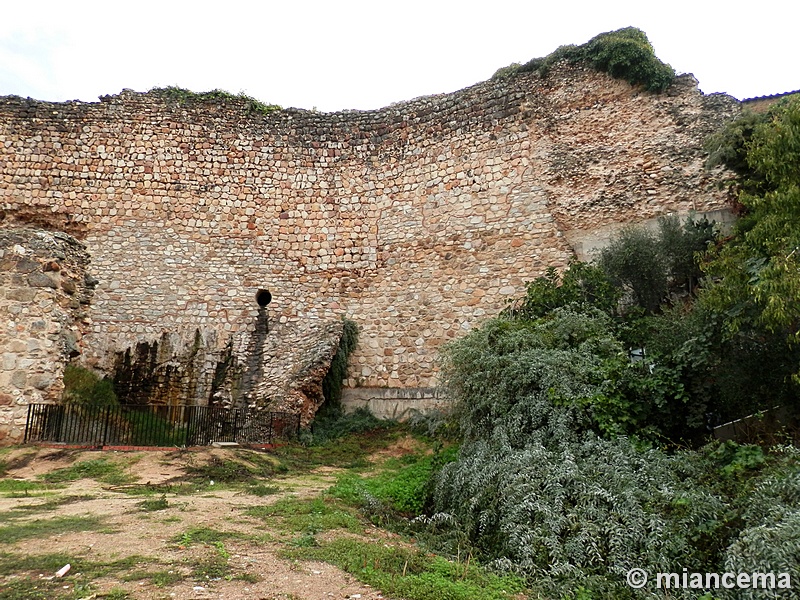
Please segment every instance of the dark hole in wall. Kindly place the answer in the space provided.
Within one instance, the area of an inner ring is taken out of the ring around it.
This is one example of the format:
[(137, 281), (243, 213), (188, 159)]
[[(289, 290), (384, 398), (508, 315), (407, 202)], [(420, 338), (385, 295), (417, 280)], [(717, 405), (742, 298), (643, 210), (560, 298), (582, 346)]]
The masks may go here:
[(263, 308), (267, 306), (271, 302), (272, 298), (270, 291), (265, 289), (259, 289), (256, 295), (256, 301), (259, 306)]

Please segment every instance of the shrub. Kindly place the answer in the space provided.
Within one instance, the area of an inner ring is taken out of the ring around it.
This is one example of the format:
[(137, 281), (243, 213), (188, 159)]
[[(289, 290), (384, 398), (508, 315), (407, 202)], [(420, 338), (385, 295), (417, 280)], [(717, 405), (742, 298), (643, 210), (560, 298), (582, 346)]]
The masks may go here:
[(470, 443), (463, 448), (459, 460), (444, 467), (436, 482), (435, 507), (466, 532), (484, 560), (492, 560), (495, 566), (524, 571), (546, 596), (564, 597), (566, 591), (583, 587), (600, 597), (626, 598), (633, 595), (624, 583), (624, 574), (635, 566), (652, 571), (680, 570), (688, 558), (692, 564), (706, 565), (716, 557), (703, 554), (707, 547), (699, 543), (703, 531), (713, 530), (724, 514), (724, 504), (712, 494), (684, 482), (676, 461), (659, 450), (638, 450), (624, 437), (610, 442), (589, 434), (576, 441), (553, 440), (549, 447), (533, 441), (521, 449), (510, 448), (499, 438)]
[(604, 384), (604, 361), (616, 356), (624, 350), (610, 331), (610, 318), (596, 308), (583, 312), (571, 305), (552, 311), (548, 318), (533, 322), (517, 320), (495, 319), (448, 346), (443, 366), (443, 378), (449, 397), (454, 400), (453, 413), (464, 440), (485, 439), (497, 431), (511, 447), (520, 448), (534, 439), (544, 443), (552, 437), (571, 436), (594, 425), (589, 414), (584, 410), (581, 402), (600, 393)]
[(537, 72), (544, 76), (559, 61), (588, 64), (598, 70), (627, 81), (633, 85), (641, 85), (650, 91), (659, 92), (664, 90), (674, 81), (675, 73), (671, 67), (658, 59), (645, 33), (636, 28), (630, 27), (600, 34), (581, 46), (562, 46), (546, 57), (532, 60), (521, 66), (512, 65), (498, 70), (493, 77), (506, 77), (518, 72)]
[[(800, 451), (792, 446), (777, 448), (776, 463), (752, 484), (752, 492), (739, 496), (738, 501), (743, 526), (726, 550), (724, 559), (725, 569), (738, 572), (771, 571), (778, 573), (789, 573), (793, 582), (800, 580), (800, 459)], [(759, 467), (766, 462), (752, 446), (741, 446), (739, 454), (744, 454), (736, 464), (744, 464), (744, 468), (753, 468), (754, 459)], [(756, 590), (742, 592), (741, 598), (763, 598)]]
[(99, 407), (114, 406), (118, 404), (112, 381), (105, 378), (101, 378), (92, 371), (74, 364), (68, 364), (64, 371), (64, 388), (63, 399), (65, 403), (91, 407)]
[(670, 286), (673, 290), (677, 289), (690, 295), (698, 284), (702, 274), (699, 260), (706, 252), (709, 245), (717, 238), (718, 229), (713, 221), (709, 221), (705, 216), (701, 219), (696, 219), (693, 214), (683, 224), (675, 214), (667, 217), (660, 218), (658, 222), (659, 234), (659, 245), (664, 258), (669, 275)]
[(593, 265), (579, 261), (573, 261), (565, 271), (560, 275), (554, 267), (549, 267), (544, 275), (537, 278), (528, 284), (525, 297), (512, 302), (502, 313), (507, 316), (523, 319), (535, 319), (546, 316), (551, 310), (571, 304), (595, 307), (611, 315), (616, 311), (621, 292), (612, 282), (603, 270)]

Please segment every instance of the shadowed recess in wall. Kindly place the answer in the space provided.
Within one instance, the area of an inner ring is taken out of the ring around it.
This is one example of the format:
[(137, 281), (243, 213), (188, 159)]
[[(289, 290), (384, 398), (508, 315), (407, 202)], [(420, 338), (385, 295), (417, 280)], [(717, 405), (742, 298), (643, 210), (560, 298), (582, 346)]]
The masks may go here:
[[(237, 393), (232, 394), (234, 408), (245, 408), (256, 403), (256, 385), (263, 379), (265, 356), (264, 351), (269, 330), (269, 317), (266, 307), (271, 299), (270, 291), (260, 289), (256, 297), (259, 308), (255, 321), (253, 330), (244, 357), (244, 369), (241, 384)], [(269, 398), (263, 398), (262, 402), (269, 403)]]
[(163, 333), (159, 340), (137, 342), (135, 347), (116, 353), (114, 372), (114, 387), (121, 404), (152, 404), (169, 405), (188, 404), (187, 399), (204, 395), (204, 391), (210, 388), (211, 379), (207, 365), (209, 361), (209, 342), (198, 328), (191, 341), (183, 340), (176, 334)]

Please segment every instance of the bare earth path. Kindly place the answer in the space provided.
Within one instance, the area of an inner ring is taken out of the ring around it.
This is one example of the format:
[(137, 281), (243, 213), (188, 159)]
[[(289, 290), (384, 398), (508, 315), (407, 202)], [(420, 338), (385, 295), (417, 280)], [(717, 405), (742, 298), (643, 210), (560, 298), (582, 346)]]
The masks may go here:
[[(330, 564), (294, 561), (280, 556), (281, 551), (297, 543), (297, 533), (285, 530), (278, 521), (255, 517), (247, 512), (290, 498), (315, 498), (334, 483), (338, 470), (325, 466), (303, 473), (271, 477), (262, 481), (274, 487), (258, 496), (244, 488), (186, 475), (193, 467), (250, 457), (261, 459), (259, 451), (208, 449), (179, 452), (96, 452), (24, 447), (5, 451), (0, 457), (6, 466), (0, 490), (0, 526), (6, 535), (0, 534), (0, 554), (7, 565), (0, 578), (0, 598), (49, 598), (51, 593), (63, 598), (122, 598), (148, 600), (221, 598), (239, 600), (382, 598), (381, 594)], [(101, 460), (129, 478), (126, 482), (109, 482), (111, 476), (82, 478), (56, 486), (43, 484), (47, 475), (83, 463)], [(391, 535), (363, 521), (363, 531), (353, 534), (380, 543), (402, 543)], [(74, 557), (76, 564), (62, 579), (54, 579), (53, 554)], [(80, 572), (80, 564), (92, 565), (90, 574)]]

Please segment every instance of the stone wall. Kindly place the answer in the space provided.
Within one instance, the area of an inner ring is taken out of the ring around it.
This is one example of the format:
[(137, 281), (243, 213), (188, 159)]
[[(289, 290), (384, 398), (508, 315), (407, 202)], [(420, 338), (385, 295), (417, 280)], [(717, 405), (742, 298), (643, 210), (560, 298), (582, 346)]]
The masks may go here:
[(87, 273), (88, 255), (83, 245), (69, 235), (34, 229), (0, 227), (0, 376), (0, 444), (9, 441), (21, 441), (24, 430), (28, 403), (55, 402), (60, 399), (63, 389), (63, 368), (68, 358), (78, 356), (84, 346), (83, 335), (92, 326), (86, 310), (92, 294), (93, 280)]
[(703, 170), (703, 137), (740, 112), (739, 102), (725, 95), (702, 96), (693, 78), (685, 75), (663, 94), (649, 94), (593, 70), (561, 65), (544, 79), (533, 73), (481, 83), (455, 93), (421, 98), (374, 111), (324, 114), (291, 109), (263, 115), (250, 113), (244, 101), (179, 103), (157, 93), (141, 94), (128, 91), (93, 102), (55, 104), (10, 97), (0, 100), (0, 160), (3, 164), (0, 204), (8, 218), (45, 220), (81, 236), (92, 257), (93, 273), (100, 281), (92, 306), (85, 362), (110, 372), (119, 353), (160, 339), (165, 331), (190, 341), (198, 330), (218, 353), (237, 335), (248, 333), (258, 315), (257, 290), (271, 291), (270, 318), (290, 330), (305, 322), (327, 322), (347, 316), (360, 326), (359, 346), (351, 358), (349, 387), (426, 388), (435, 386), (437, 348), (499, 310), (548, 266), (564, 267), (575, 253), (572, 242), (614, 224), (639, 221), (667, 213), (721, 209), (727, 200), (719, 184), (728, 174)]

